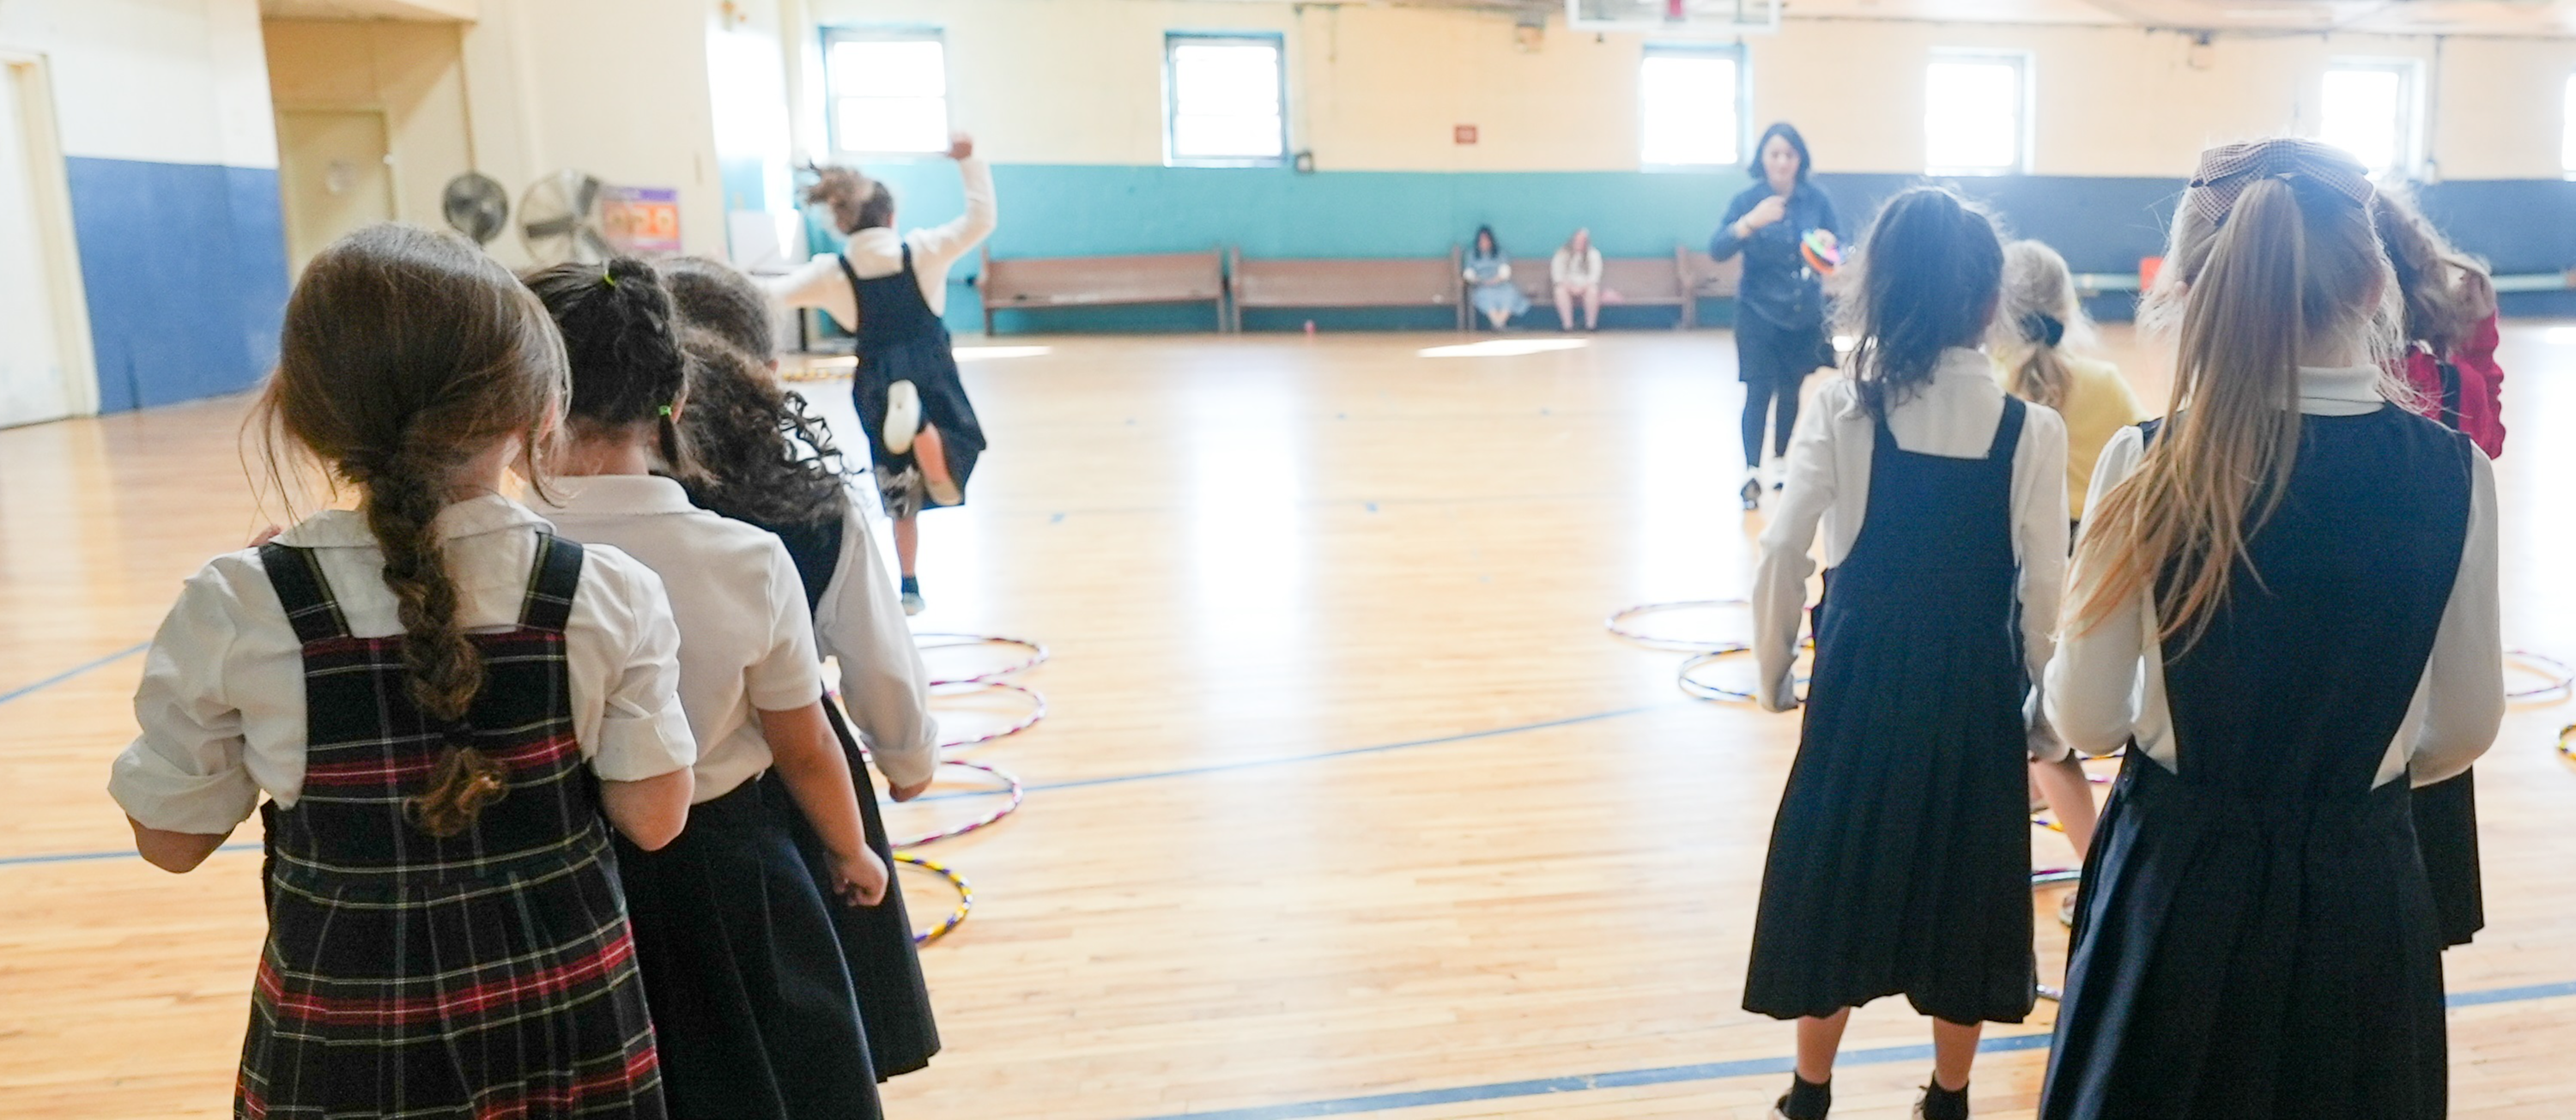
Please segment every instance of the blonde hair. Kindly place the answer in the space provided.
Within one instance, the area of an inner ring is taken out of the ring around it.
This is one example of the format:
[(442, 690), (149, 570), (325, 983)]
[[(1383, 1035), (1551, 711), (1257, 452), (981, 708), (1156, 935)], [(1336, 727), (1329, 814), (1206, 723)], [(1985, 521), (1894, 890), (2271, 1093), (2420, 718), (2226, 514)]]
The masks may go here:
[(2016, 396), (2057, 410), (2064, 407), (2071, 376), (2062, 348), (2090, 337), (2092, 327), (2079, 304), (2071, 271), (2060, 254), (2045, 243), (2023, 239), (2005, 245), (1998, 311), (1990, 330), (1990, 349), (2000, 357), (2006, 357), (2011, 371), (2010, 390)]
[(2293, 171), (2255, 176), (2215, 215), (2187, 199), (2177, 215), (2162, 276), (2145, 309), (2150, 323), (2179, 325), (2171, 417), (2134, 474), (2115, 487), (2091, 515), (2079, 553), (2081, 624), (2095, 626), (2145, 588), (2153, 587), (2162, 639), (2184, 636), (2184, 649), (2198, 640), (2224, 605), (2250, 539), (2278, 506), (2290, 479), (2299, 443), (2298, 370), (2309, 353), (2366, 341), (2374, 358), (2388, 353), (2390, 270), (2363, 200), (2310, 172)]

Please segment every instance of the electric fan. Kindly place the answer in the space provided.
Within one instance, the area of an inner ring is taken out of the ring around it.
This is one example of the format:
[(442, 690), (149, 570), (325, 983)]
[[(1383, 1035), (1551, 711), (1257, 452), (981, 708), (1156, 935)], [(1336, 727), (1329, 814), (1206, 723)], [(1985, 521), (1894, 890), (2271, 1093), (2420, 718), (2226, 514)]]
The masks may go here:
[(480, 244), (488, 244), (506, 227), (509, 205), (505, 188), (496, 180), (476, 172), (468, 171), (450, 180), (442, 191), (442, 210), (445, 219), (452, 228)]
[(531, 257), (543, 264), (602, 262), (615, 252), (601, 230), (601, 196), (604, 185), (593, 176), (567, 168), (537, 180), (523, 193), (519, 207), (521, 238)]

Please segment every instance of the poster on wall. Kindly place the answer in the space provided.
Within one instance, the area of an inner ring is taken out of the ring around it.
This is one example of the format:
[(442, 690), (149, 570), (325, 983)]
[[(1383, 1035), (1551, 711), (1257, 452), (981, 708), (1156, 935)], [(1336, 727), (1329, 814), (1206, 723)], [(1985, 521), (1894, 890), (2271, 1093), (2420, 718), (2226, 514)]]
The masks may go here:
[(610, 186), (602, 190), (601, 228), (607, 240), (623, 253), (641, 256), (676, 255), (682, 251), (677, 189), (663, 188)]

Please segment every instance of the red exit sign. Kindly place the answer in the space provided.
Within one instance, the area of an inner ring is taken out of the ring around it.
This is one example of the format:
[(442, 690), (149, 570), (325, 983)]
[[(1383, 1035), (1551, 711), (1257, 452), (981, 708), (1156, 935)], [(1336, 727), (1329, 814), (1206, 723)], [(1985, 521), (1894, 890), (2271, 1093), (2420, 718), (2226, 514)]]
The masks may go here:
[(1478, 126), (1471, 124), (1461, 124), (1454, 126), (1453, 133), (1455, 145), (1473, 145), (1478, 143), (1479, 135)]

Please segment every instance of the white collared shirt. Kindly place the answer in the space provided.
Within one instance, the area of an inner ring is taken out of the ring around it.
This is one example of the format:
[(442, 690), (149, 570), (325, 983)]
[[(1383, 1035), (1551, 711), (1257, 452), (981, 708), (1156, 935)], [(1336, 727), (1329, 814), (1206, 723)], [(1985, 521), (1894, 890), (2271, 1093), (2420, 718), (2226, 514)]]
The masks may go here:
[[(1787, 481), (1761, 539), (1752, 602), (1759, 701), (1772, 712), (1793, 707), (1792, 667), (1807, 601), (1807, 580), (1818, 567), (1808, 551), (1822, 529), (1824, 567), (1836, 567), (1848, 556), (1865, 522), (1875, 439), (1875, 423), (1848, 376), (1820, 385), (1814, 405), (1802, 413), (1789, 451)], [(2013, 455), (2010, 504), (2026, 667), (2036, 690), (2053, 651), (2069, 531), (2065, 490), (2066, 431), (2060, 416), (2045, 406), (2030, 404)], [(1908, 452), (1957, 458), (1983, 458), (2003, 417), (2005, 394), (1996, 383), (1989, 358), (1975, 349), (1954, 348), (1944, 352), (1930, 382), (1890, 409), (1886, 422), (1898, 446)], [(2056, 757), (2064, 752), (2047, 729), (2034, 695), (2029, 710), (2034, 757)]]
[[(978, 156), (958, 161), (964, 184), (965, 213), (942, 226), (916, 229), (899, 237), (892, 228), (876, 227), (852, 233), (840, 255), (847, 258), (854, 273), (862, 280), (893, 275), (903, 270), (902, 250), (911, 247), (915, 275), (924, 299), (934, 315), (944, 314), (949, 272), (954, 262), (981, 243), (998, 225), (997, 199), (989, 166)], [(857, 323), (857, 299), (833, 254), (823, 254), (783, 276), (762, 280), (764, 287), (785, 306), (820, 308), (849, 330)]]
[[(115, 761), (108, 791), (129, 816), (151, 828), (195, 834), (226, 834), (254, 811), (262, 792), (290, 809), (297, 802), (306, 767), (307, 718), (301, 645), (254, 548), (215, 557), (187, 581), (149, 649), (134, 704), (141, 733)], [(655, 573), (613, 548), (588, 548), (564, 634), (574, 736), (596, 773), (606, 780), (644, 780), (692, 765), (697, 752), (677, 696), (679, 635)], [(485, 496), (449, 505), (433, 523), (459, 594), (458, 622), (469, 630), (507, 630), (520, 618), (543, 520), (507, 497)], [(382, 581), (382, 556), (360, 513), (328, 509), (279, 535), (279, 544), (311, 549), (355, 637), (402, 634), (396, 598)]]
[(679, 697), (700, 747), (695, 773), (696, 803), (723, 796), (770, 767), (773, 760), (754, 710), (787, 711), (809, 706), (822, 696), (820, 666), (802, 585), (784, 545), (771, 532), (694, 507), (677, 481), (643, 474), (560, 478), (550, 485), (560, 502), (537, 505), (571, 539), (614, 545), (662, 575), (679, 633)]
[(1568, 246), (1562, 246), (1554, 252), (1551, 261), (1551, 279), (1553, 284), (1582, 288), (1597, 286), (1601, 280), (1604, 268), (1602, 255), (1596, 247), (1587, 246), (1579, 260)]
[[(2376, 773), (2375, 786), (2410, 773), (2416, 786), (2439, 782), (2465, 770), (2491, 745), (2504, 713), (2495, 483), (2491, 463), (2480, 451), (2472, 456), (2471, 506), (2462, 559), (2424, 671), (2405, 715)], [(2179, 767), (2165, 688), (2159, 627), (2150, 594), (2142, 588), (2129, 608), (2112, 612), (2100, 625), (2067, 636), (2048, 674), (2049, 718), (2070, 745), (2089, 754), (2105, 755), (2131, 741), (2170, 771)], [(2388, 407), (2378, 388), (2382, 371), (2367, 367), (2300, 369), (2298, 410), (2304, 415), (2352, 417)], [(2087, 508), (2092, 508), (2136, 470), (2146, 451), (2142, 432), (2131, 426), (2108, 443), (2094, 472)], [(2083, 588), (2093, 573), (2078, 564), (2074, 587)]]
[(841, 550), (832, 575), (814, 611), (818, 652), (837, 661), (842, 700), (877, 769), (895, 786), (915, 785), (931, 776), (939, 761), (938, 726), (927, 710), (926, 669), (860, 503), (854, 498), (844, 503)]

